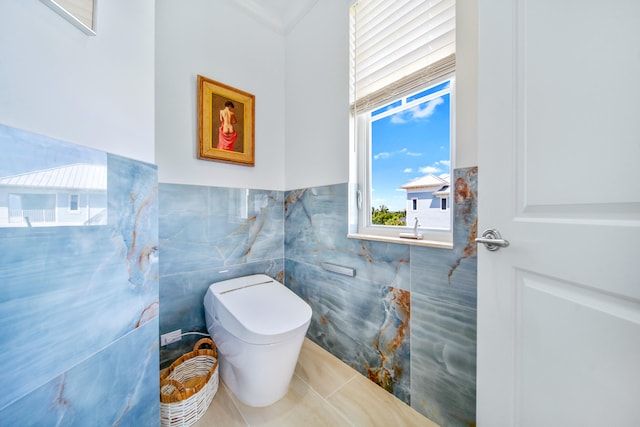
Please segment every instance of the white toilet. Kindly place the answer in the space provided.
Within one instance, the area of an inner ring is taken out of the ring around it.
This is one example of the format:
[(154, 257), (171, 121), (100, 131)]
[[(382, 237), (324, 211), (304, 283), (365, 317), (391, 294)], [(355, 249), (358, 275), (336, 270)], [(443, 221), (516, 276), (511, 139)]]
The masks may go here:
[(310, 323), (312, 312), (310, 306), (285, 286), (263, 273), (214, 283), (209, 288), (204, 298), (204, 304), (207, 329), (218, 349), (219, 357), (220, 376), (236, 397), (249, 406), (261, 407), (270, 405), (281, 399), (287, 393), (294, 371), (304, 338)]

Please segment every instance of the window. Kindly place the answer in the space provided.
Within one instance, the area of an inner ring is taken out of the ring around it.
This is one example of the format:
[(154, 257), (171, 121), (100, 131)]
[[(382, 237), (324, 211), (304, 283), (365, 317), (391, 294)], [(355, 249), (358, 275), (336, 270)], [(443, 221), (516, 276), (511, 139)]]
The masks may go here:
[(72, 212), (79, 212), (79, 196), (76, 194), (70, 194), (69, 197), (69, 211)]
[[(355, 183), (350, 192), (350, 217), (349, 234), (353, 237), (447, 247), (452, 245), (452, 212), (447, 207), (447, 197), (440, 194), (450, 183), (454, 146), (455, 102), (455, 0), (391, 2), (376, 0), (359, 0), (351, 7), (351, 75), (352, 153), (350, 161), (350, 180)], [(399, 240), (410, 232), (421, 235), (422, 239)], [(414, 223), (420, 224), (415, 232)]]

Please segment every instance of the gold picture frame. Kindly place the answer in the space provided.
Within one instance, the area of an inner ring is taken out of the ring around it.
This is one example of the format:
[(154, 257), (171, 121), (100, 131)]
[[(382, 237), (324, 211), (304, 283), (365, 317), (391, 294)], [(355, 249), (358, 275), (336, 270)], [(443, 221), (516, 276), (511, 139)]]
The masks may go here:
[(219, 161), (249, 166), (254, 166), (255, 162), (254, 150), (255, 146), (254, 136), (255, 96), (251, 94), (199, 75), (197, 79), (198, 95), (198, 111), (199, 145), (198, 158), (205, 160)]

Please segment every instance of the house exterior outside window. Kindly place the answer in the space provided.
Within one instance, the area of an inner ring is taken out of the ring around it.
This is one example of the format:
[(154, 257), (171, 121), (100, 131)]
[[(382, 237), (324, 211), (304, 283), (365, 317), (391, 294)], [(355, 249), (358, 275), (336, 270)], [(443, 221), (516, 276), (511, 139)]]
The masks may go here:
[(445, 230), (451, 230), (451, 219), (447, 207), (447, 200), (450, 195), (450, 175), (447, 174), (439, 176), (429, 174), (405, 184), (400, 187), (406, 191), (407, 205), (407, 223), (413, 223), (417, 217), (420, 227), (431, 228)]
[(81, 225), (107, 225), (107, 166), (99, 164), (73, 164), (58, 167), (42, 169), (8, 176), (0, 177), (0, 227), (76, 226)]

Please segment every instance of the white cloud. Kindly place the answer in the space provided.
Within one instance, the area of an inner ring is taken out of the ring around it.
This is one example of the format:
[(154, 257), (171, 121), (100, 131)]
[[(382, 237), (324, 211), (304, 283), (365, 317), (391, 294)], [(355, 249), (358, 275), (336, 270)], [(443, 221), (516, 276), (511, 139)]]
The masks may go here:
[(387, 159), (395, 155), (400, 154), (406, 153), (408, 155), (415, 156), (419, 156), (423, 154), (417, 153), (411, 153), (405, 148), (401, 148), (403, 149), (392, 152), (382, 152), (377, 154), (373, 156), (374, 160), (383, 159)]
[(411, 168), (406, 168), (402, 171), (405, 173), (412, 173), (413, 171), (413, 169)]
[(394, 114), (391, 118), (390, 122), (394, 124), (402, 124), (407, 123), (408, 120), (404, 119), (404, 114), (403, 112), (399, 112), (401, 113)]
[(450, 167), (450, 160), (440, 160), (431, 165), (423, 167), (419, 169), (420, 172), (426, 174), (436, 174), (444, 171), (449, 169)]
[(421, 168), (420, 167), (419, 171), (424, 174), (434, 174), (438, 173), (442, 171), (441, 169), (435, 166), (426, 166)]
[(420, 105), (413, 108), (410, 111), (412, 115), (412, 119), (428, 119), (435, 111), (436, 107), (444, 102), (443, 98), (441, 97), (428, 101), (424, 106)]
[(408, 110), (409, 111), (400, 112), (391, 116), (391, 123), (396, 124), (403, 124), (408, 122), (411, 120), (425, 120), (433, 115), (437, 106), (444, 103), (443, 97), (439, 97), (431, 100), (424, 104), (418, 105)]
[(419, 157), (423, 155), (423, 153), (413, 152), (407, 152), (406, 155), (409, 156), (415, 157)]

